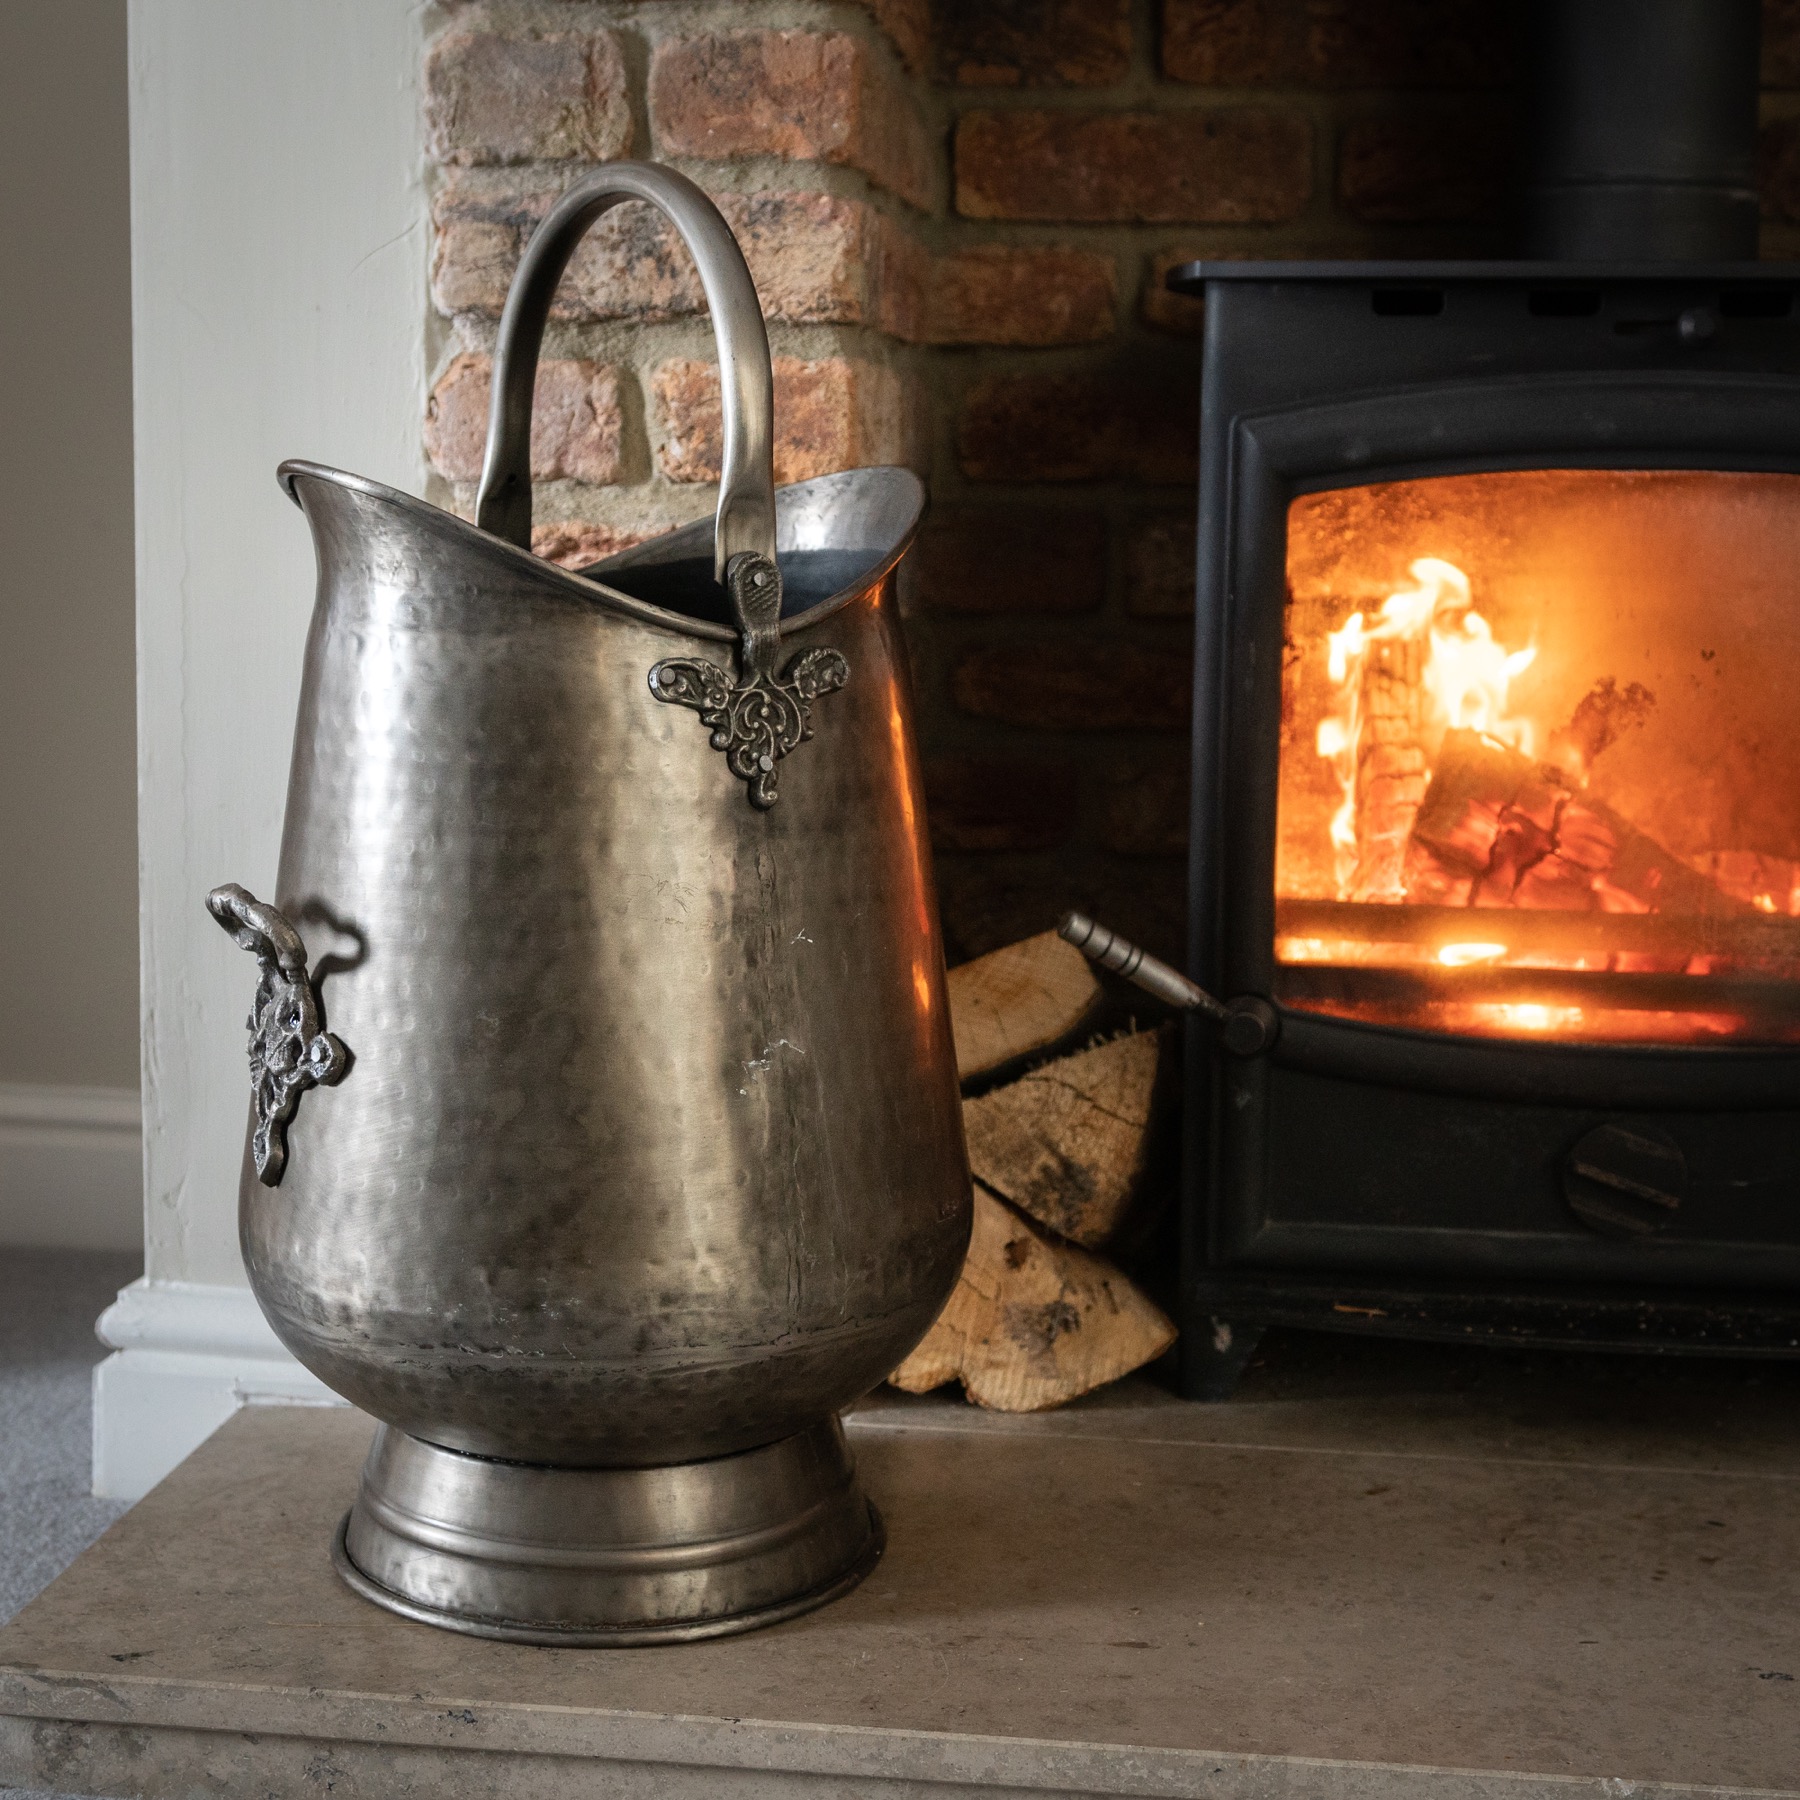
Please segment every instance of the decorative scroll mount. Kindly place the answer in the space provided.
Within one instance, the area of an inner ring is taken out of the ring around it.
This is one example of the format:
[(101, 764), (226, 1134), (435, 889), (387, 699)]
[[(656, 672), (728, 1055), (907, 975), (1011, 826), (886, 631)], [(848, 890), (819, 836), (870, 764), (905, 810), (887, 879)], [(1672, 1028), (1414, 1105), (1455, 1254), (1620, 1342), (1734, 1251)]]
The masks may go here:
[(247, 1025), (256, 1122), (252, 1134), (252, 1154), (259, 1180), (269, 1188), (280, 1184), (287, 1160), (286, 1130), (305, 1090), (338, 1082), (349, 1069), (350, 1054), (339, 1038), (321, 1029), (319, 1004), (307, 969), (308, 953), (296, 929), (276, 907), (261, 902), (238, 884), (225, 884), (208, 894), (207, 910), (241, 947), (256, 955), (261, 973)]
[(665, 659), (649, 670), (648, 682), (657, 700), (692, 708), (711, 731), (711, 746), (725, 753), (731, 771), (748, 784), (751, 804), (767, 811), (777, 800), (778, 763), (813, 734), (811, 702), (846, 685), (851, 671), (838, 651), (821, 647), (800, 653), (776, 676), (775, 669), (782, 591), (779, 569), (766, 556), (741, 551), (727, 564), (726, 579), (741, 636), (737, 679), (718, 665), (702, 659)]

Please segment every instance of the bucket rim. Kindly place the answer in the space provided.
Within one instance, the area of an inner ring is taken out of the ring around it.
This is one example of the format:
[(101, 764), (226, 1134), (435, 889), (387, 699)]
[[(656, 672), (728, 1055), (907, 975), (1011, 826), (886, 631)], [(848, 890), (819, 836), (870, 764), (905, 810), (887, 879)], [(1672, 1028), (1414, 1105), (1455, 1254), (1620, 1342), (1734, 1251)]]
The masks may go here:
[[(690, 538), (710, 559), (713, 523), (710, 515), (656, 535), (576, 572), (563, 568), (436, 505), (376, 479), (303, 458), (284, 459), (276, 471), (281, 488), (304, 511), (297, 483), (304, 478), (354, 492), (413, 517), (420, 525), (466, 541), (473, 550), (512, 563), (535, 578), (586, 601), (602, 600), (613, 610), (686, 636), (737, 644), (740, 634), (734, 627), (693, 616), (634, 596), (597, 578), (597, 572), (613, 567), (640, 567), (652, 561), (655, 547), (671, 548)], [(814, 503), (830, 503), (836, 491), (873, 479), (896, 487), (895, 525), (885, 546), (870, 547), (871, 562), (856, 578), (803, 610), (782, 618), (777, 631), (783, 639), (806, 630), (880, 584), (897, 565), (917, 535), (928, 497), (922, 480), (905, 466), (886, 464), (839, 471), (783, 485), (775, 490), (778, 530), (784, 518), (812, 511)]]

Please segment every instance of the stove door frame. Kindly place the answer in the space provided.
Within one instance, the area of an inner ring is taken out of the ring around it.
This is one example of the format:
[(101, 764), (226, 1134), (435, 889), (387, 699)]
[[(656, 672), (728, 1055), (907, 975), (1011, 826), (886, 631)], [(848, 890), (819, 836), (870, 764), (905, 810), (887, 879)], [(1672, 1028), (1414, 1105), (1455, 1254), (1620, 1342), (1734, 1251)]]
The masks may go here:
[[(1197, 978), (1225, 995), (1273, 999), (1274, 871), (1288, 504), (1298, 494), (1323, 488), (1489, 470), (1571, 468), (1735, 470), (1800, 474), (1800, 378), (1642, 369), (1612, 372), (1508, 375), (1411, 386), (1236, 417), (1227, 426), (1227, 468), (1202, 479), (1202, 613), (1197, 625), (1190, 965)], [(1415, 1269), (1480, 1268), (1488, 1274), (1586, 1275), (1671, 1280), (1670, 1243), (1614, 1244), (1541, 1232), (1469, 1232), (1425, 1224), (1377, 1231), (1271, 1218), (1266, 1134), (1271, 1072), (1288, 1071), (1386, 1090), (1540, 1110), (1652, 1116), (1660, 1112), (1800, 1113), (1800, 1049), (1563, 1045), (1466, 1038), (1279, 1010), (1280, 1032), (1272, 1052), (1243, 1060), (1218, 1053), (1205, 1026), (1192, 1027), (1188, 1048), (1188, 1218), (1208, 1220), (1204, 1245), (1190, 1237), (1187, 1264)], [(1800, 1281), (1800, 1226), (1791, 1255), (1762, 1244), (1680, 1245), (1680, 1278), (1759, 1284)], [(1210, 584), (1204, 562), (1208, 544), (1222, 561)]]

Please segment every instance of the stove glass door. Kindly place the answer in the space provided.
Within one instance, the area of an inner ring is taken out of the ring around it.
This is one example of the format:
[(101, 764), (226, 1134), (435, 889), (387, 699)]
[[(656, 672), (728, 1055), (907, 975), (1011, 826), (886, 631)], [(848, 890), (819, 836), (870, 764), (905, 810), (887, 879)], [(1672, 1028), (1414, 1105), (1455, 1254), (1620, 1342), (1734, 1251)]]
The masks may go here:
[(1800, 475), (1729, 472), (1529, 470), (1378, 483), (1303, 495), (1290, 505), (1278, 802), (1275, 998), (1290, 1008), (1381, 1024), (1472, 1035), (1666, 1045), (1800, 1042)]

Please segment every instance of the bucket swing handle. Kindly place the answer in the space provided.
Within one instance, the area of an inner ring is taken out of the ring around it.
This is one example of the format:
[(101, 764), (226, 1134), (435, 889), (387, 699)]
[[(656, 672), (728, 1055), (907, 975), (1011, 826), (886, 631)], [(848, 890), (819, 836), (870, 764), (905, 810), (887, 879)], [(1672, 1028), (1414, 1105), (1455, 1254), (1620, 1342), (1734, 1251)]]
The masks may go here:
[(487, 447), (475, 514), (478, 528), (529, 550), (532, 516), (530, 444), (535, 373), (552, 299), (577, 245), (590, 227), (614, 205), (637, 199), (655, 206), (673, 223), (695, 259), (718, 343), (722, 394), (723, 455), (715, 528), (715, 579), (728, 594), (741, 639), (736, 674), (704, 659), (674, 658), (657, 663), (647, 675), (655, 699), (695, 710), (760, 811), (776, 804), (778, 762), (813, 735), (811, 703), (848, 682), (848, 664), (837, 651), (821, 647), (802, 652), (776, 671), (783, 584), (776, 556), (771, 359), (762, 313), (742, 251), (722, 215), (699, 187), (680, 173), (657, 164), (621, 162), (606, 165), (565, 193), (526, 246), (501, 318), (494, 361)]
[(731, 557), (747, 552), (774, 561), (776, 544), (772, 443), (772, 380), (768, 340), (756, 292), (740, 247), (717, 207), (696, 184), (674, 170), (656, 164), (621, 162), (605, 165), (567, 192), (532, 236), (515, 274), (501, 320), (494, 362), (486, 456), (478, 494), (476, 522), (479, 528), (529, 550), (532, 512), (530, 445), (534, 381), (545, 325), (560, 280), (581, 238), (604, 213), (629, 199), (649, 202), (670, 218), (693, 255), (710, 311), (720, 354), (723, 412), (723, 457), (715, 532), (715, 578), (724, 586)]

